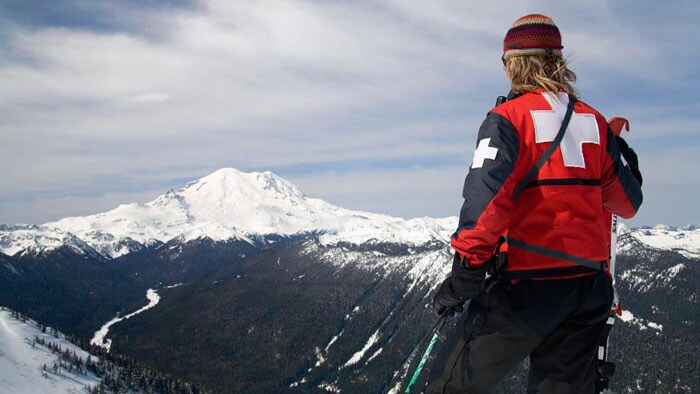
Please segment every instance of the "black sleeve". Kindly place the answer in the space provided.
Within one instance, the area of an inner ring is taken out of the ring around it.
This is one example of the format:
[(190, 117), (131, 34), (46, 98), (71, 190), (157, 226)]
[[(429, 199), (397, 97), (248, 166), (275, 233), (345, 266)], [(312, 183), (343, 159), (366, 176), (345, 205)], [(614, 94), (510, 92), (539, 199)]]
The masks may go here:
[(452, 237), (452, 247), (472, 264), (478, 265), (484, 263), (491, 255), (496, 242), (507, 226), (513, 202), (512, 194), (515, 186), (513, 176), (520, 145), (517, 131), (511, 122), (502, 115), (492, 112), (487, 115), (478, 133), (477, 147), (472, 164), (465, 180), (463, 191), (464, 202), (461, 209), (458, 228)]

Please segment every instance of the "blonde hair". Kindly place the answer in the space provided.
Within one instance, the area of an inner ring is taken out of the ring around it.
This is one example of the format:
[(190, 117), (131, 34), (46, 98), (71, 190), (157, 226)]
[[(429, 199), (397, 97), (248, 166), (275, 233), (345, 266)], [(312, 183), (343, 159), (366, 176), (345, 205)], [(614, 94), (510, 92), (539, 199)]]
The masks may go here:
[(570, 94), (576, 96), (577, 92), (572, 85), (576, 80), (576, 74), (568, 68), (568, 62), (563, 56), (553, 53), (543, 53), (524, 56), (509, 56), (505, 62), (505, 70), (507, 75), (511, 82), (511, 88), (514, 93), (520, 94), (532, 91), (537, 88), (541, 88), (548, 92), (556, 93), (561, 92)]

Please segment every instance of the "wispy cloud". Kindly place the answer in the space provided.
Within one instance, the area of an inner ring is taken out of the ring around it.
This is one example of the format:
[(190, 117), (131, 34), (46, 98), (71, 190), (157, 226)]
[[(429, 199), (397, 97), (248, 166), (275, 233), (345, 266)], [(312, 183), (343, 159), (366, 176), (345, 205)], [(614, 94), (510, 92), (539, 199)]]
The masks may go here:
[[(553, 1), (529, 5), (502, 1), (479, 3), (456, 1), (360, 1), (354, 2), (205, 0), (190, 4), (145, 5), (132, 1), (77, 2), (74, 19), (58, 8), (39, 7), (40, 21), (21, 9), (3, 14), (14, 16), (0, 36), (0, 170), (4, 173), (0, 188), (0, 221), (41, 221), (59, 218), (62, 203), (68, 212), (76, 213), (70, 204), (92, 198), (94, 208), (111, 208), (127, 196), (114, 193), (149, 191), (203, 175), (219, 167), (232, 166), (247, 170), (271, 169), (299, 180), (307, 191), (353, 207), (412, 216), (457, 214), (463, 176), (460, 164), (469, 162), (477, 128), (496, 96), (508, 89), (499, 59), (502, 35), (515, 18), (530, 11), (551, 14), (563, 30), (565, 50), (578, 72), (584, 98), (606, 113), (631, 117), (634, 128), (632, 138), (643, 158), (664, 157), (672, 149), (697, 143), (698, 108), (688, 83), (697, 85), (697, 55), (691, 51), (698, 11), (690, 2), (677, 7), (587, 1), (564, 5)], [(378, 184), (404, 189), (416, 167), (439, 174), (447, 167), (450, 181), (408, 183), (415, 196), (398, 211)], [(648, 221), (671, 222), (663, 206), (648, 217)], [(659, 151), (658, 129), (676, 137)], [(673, 19), (674, 24), (655, 19), (649, 12)], [(456, 195), (456, 204), (435, 204)], [(651, 182), (646, 194), (659, 192)], [(53, 201), (50, 209), (39, 198)]]
[(167, 101), (171, 98), (169, 94), (160, 92), (154, 93), (148, 93), (140, 94), (129, 96), (125, 98), (128, 101), (139, 103), (158, 103)]

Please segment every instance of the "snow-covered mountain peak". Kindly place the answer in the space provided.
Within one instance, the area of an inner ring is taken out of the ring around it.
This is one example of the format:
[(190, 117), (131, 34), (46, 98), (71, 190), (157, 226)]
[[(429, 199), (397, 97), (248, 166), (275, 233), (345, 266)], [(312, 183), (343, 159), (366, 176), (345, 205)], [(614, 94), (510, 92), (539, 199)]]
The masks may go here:
[(176, 199), (187, 208), (194, 221), (218, 223), (224, 226), (233, 226), (246, 233), (293, 233), (303, 230), (304, 225), (313, 220), (314, 211), (330, 207), (314, 203), (309, 199), (294, 185), (270, 172), (258, 173), (260, 172), (245, 173), (232, 168), (219, 169), (211, 174), (189, 184), (184, 188), (174, 193), (172, 198)]
[(188, 197), (193, 200), (216, 202), (225, 201), (234, 203), (244, 199), (257, 198), (282, 200), (286, 199), (290, 200), (307, 198), (303, 193), (294, 185), (271, 172), (256, 172), (246, 173), (233, 168), (222, 168), (198, 180), (187, 184), (179, 193)]
[[(166, 242), (175, 238), (185, 241), (206, 237), (217, 241), (235, 238), (246, 240), (270, 234), (281, 235), (292, 235), (300, 233), (319, 233), (324, 244), (341, 242), (362, 243), (369, 241), (379, 242), (421, 244), (437, 241), (447, 241), (456, 224), (456, 218), (439, 219), (423, 218), (409, 220), (365, 212), (343, 209), (319, 199), (310, 198), (294, 185), (271, 172), (255, 172), (247, 173), (231, 168), (222, 168), (179, 189), (173, 189), (145, 204), (125, 204), (107, 212), (81, 217), (69, 217), (33, 228), (35, 235), (57, 231), (77, 237), (104, 256), (117, 257), (156, 242)], [(0, 251), (17, 253), (26, 242), (18, 246), (9, 233), (0, 233)], [(30, 233), (23, 238), (32, 238)]]
[(271, 172), (257, 173), (245, 173), (232, 168), (223, 168), (193, 182), (178, 190), (172, 189), (150, 202), (143, 204), (125, 204), (107, 212), (89, 216), (65, 218), (43, 226), (57, 228), (77, 235), (105, 255), (114, 257), (130, 252), (128, 248), (115, 248), (115, 243), (126, 238), (142, 243), (152, 240), (164, 242), (177, 237), (187, 240), (204, 237), (219, 240), (234, 238), (246, 239), (253, 234), (289, 234), (313, 229), (316, 219), (338, 209), (319, 200), (309, 199), (295, 186)]

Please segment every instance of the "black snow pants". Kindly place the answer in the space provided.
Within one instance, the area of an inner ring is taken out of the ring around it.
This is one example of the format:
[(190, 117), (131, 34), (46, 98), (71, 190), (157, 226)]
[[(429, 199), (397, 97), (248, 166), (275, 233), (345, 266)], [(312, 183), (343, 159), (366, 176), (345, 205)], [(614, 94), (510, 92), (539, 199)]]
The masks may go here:
[(606, 323), (613, 297), (611, 282), (606, 273), (600, 272), (589, 276), (556, 280), (524, 280), (514, 283), (507, 281), (495, 281), (487, 285), (485, 290), (472, 299), (467, 309), (453, 326), (434, 362), (425, 392), (429, 394), (446, 393), (490, 393), (509, 372), (526, 357), (531, 357), (527, 393), (554, 393), (558, 394), (577, 393), (594, 394), (595, 360), (598, 344)]

